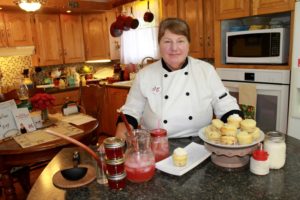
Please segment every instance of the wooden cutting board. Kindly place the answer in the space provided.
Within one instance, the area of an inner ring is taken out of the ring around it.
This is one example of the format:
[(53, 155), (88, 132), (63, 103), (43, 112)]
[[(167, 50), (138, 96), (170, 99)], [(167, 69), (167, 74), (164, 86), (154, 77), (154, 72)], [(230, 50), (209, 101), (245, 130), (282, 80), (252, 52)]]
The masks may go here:
[(95, 167), (94, 167), (90, 165), (78, 165), (81, 167), (86, 167), (88, 168), (87, 173), (83, 178), (75, 181), (71, 181), (64, 178), (61, 173), (61, 170), (55, 173), (52, 179), (54, 185), (59, 188), (63, 189), (67, 189), (81, 187), (86, 185), (92, 182), (96, 177), (96, 172)]

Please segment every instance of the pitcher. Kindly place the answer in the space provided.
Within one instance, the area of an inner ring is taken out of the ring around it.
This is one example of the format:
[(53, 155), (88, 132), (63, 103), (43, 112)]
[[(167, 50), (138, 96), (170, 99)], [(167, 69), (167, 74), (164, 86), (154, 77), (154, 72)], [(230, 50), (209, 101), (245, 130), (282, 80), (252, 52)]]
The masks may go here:
[(127, 148), (125, 154), (125, 170), (127, 174), (127, 179), (133, 182), (139, 183), (148, 181), (154, 176), (155, 170), (155, 160), (154, 155), (150, 147), (150, 135), (148, 131), (141, 129), (136, 129), (132, 131), (133, 136), (127, 136)]

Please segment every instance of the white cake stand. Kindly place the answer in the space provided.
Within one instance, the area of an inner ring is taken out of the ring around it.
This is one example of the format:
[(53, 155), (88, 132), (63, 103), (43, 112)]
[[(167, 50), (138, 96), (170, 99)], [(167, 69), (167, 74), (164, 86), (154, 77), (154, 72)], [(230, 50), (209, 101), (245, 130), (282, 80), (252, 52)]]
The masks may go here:
[(207, 149), (212, 152), (211, 159), (214, 164), (220, 167), (227, 169), (234, 169), (243, 168), (249, 163), (250, 157), (253, 151), (257, 149), (260, 142), (264, 140), (264, 134), (261, 130), (260, 135), (260, 136), (257, 140), (250, 144), (244, 145), (227, 145), (216, 143), (207, 139), (204, 133), (204, 128), (200, 130), (198, 134), (200, 138), (204, 141), (204, 144)]

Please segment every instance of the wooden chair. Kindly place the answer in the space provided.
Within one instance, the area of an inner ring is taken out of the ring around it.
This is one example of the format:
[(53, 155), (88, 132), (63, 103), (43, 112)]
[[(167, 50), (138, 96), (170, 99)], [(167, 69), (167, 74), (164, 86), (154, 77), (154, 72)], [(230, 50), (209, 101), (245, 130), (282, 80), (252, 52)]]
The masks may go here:
[(98, 139), (102, 133), (101, 132), (101, 123), (100, 125), (101, 120), (101, 116), (104, 104), (105, 94), (105, 87), (103, 87), (97, 84), (91, 84), (84, 86), (80, 87), (79, 95), (80, 97), (79, 101), (79, 105), (83, 107), (85, 111), (86, 114), (91, 116), (95, 118), (99, 121), (99, 125), (94, 134), (91, 134), (94, 136), (91, 139), (90, 143), (95, 144), (97, 143)]

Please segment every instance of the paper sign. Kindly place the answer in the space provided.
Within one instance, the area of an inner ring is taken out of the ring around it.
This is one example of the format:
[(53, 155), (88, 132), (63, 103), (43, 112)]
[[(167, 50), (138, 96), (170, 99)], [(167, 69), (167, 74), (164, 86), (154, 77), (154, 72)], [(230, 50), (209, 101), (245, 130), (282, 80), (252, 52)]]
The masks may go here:
[(18, 134), (18, 132), (19, 132), (15, 123), (15, 121), (10, 108), (0, 108), (0, 140), (13, 136)]
[(31, 132), (36, 130), (35, 126), (29, 113), (28, 108), (19, 108), (12, 111), (14, 117), (17, 125), (20, 132), (23, 133)]

